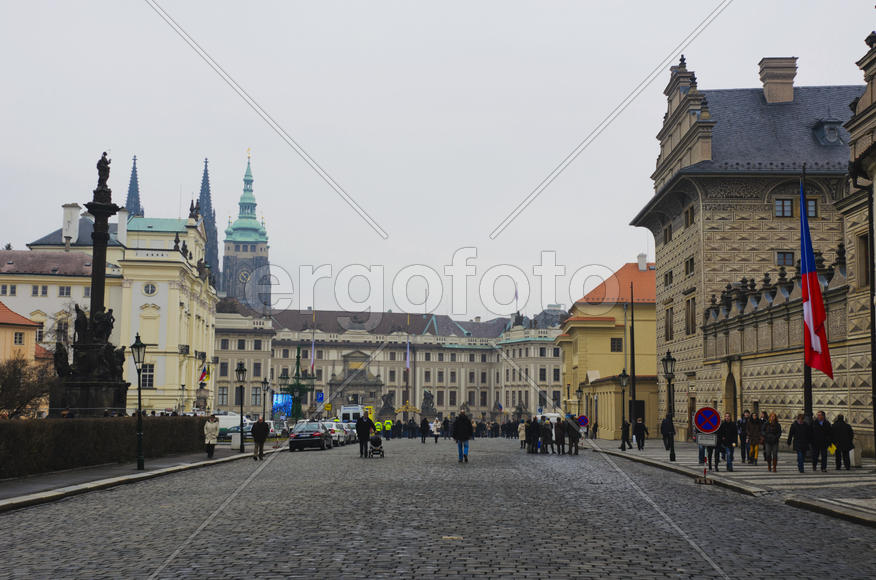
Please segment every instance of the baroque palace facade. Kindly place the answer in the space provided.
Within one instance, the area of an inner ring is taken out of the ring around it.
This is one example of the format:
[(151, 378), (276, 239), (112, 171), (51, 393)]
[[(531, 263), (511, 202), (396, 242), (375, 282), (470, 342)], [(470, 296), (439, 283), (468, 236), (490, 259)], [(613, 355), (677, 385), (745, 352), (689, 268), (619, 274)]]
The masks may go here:
[[(690, 436), (692, 415), (700, 406), (711, 405), (736, 417), (746, 409), (776, 412), (785, 425), (803, 409), (802, 323), (797, 266), (800, 255), (799, 212), (806, 211), (825, 289), (836, 381), (813, 372), (813, 392), (816, 410), (825, 409), (830, 419), (842, 411), (856, 429), (873, 426), (869, 394), (869, 329), (866, 294), (868, 283), (856, 273), (864, 204), (848, 187), (848, 134), (842, 125), (850, 118), (849, 105), (863, 93), (863, 86), (795, 87), (796, 58), (763, 58), (760, 63), (761, 89), (701, 90), (683, 58), (672, 70), (665, 94), (669, 105), (659, 134), (660, 150), (654, 174), (655, 193), (631, 224), (648, 228), (655, 238), (656, 256), (657, 357), (671, 351), (678, 361), (675, 374), (675, 423), (680, 437)], [(665, 379), (660, 372), (659, 391), (661, 414), (668, 409)], [(806, 164), (806, 205), (800, 208), (800, 176)]]

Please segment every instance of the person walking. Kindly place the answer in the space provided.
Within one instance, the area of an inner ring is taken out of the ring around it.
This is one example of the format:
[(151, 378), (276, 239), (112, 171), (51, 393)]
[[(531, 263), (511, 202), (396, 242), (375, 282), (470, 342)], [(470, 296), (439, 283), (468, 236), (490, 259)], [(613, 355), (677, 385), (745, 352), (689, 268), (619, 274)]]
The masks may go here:
[(431, 425), (431, 433), (434, 438), (435, 445), (436, 443), (437, 445), (441, 429), (441, 424), (436, 416)]
[(756, 415), (752, 415), (748, 420), (746, 427), (746, 431), (748, 448), (748, 463), (756, 466), (758, 461), (758, 452), (762, 437), (762, 432), (760, 419)]
[(253, 459), (257, 461), (264, 459), (264, 445), (271, 429), (268, 424), (264, 421), (264, 417), (260, 416), (256, 423), (252, 425), (251, 433), (254, 441), (253, 450)]
[(843, 463), (846, 471), (850, 469), (850, 450), (854, 449), (853, 440), (854, 434), (851, 426), (844, 421), (844, 415), (838, 414), (832, 426), (832, 434), (833, 442), (836, 447), (835, 454), (836, 470), (840, 470)]
[(383, 431), (386, 439), (388, 440), (392, 438), (392, 427), (393, 423), (390, 419), (386, 419), (383, 423)]
[(450, 437), (451, 425), (449, 418), (444, 418), (442, 425), (444, 437), (444, 439), (448, 439)]
[(376, 427), (372, 420), (368, 417), (368, 411), (364, 411), (362, 415), (357, 419), (355, 428), (356, 430), (360, 448), (360, 458), (368, 458), (368, 446), (371, 433), (376, 431)]
[(661, 423), (661, 433), (664, 445), (666, 451), (669, 451), (671, 446), (672, 440), (676, 432), (673, 422), (670, 416), (668, 414)]
[(473, 428), (471, 420), (466, 415), (464, 409), (460, 409), (460, 412), (454, 421), (452, 427), (452, 438), (457, 442), (458, 452), (458, 463), (468, 462), (469, 442), (473, 435)]
[(427, 418), (425, 416), (421, 419), (420, 428), (421, 443), (424, 444), (426, 443), (426, 439), (430, 431), (430, 424)]
[(744, 463), (748, 461), (748, 431), (747, 429), (748, 423), (751, 417), (749, 410), (745, 410), (742, 417), (737, 420), (736, 424), (739, 442), (741, 461)]
[(527, 424), (521, 419), (518, 425), (517, 430), (517, 434), (520, 444), (520, 449), (525, 449), (526, 443), (526, 436)]
[(725, 413), (724, 421), (721, 424), (717, 432), (717, 438), (725, 457), (726, 466), (728, 471), (733, 472), (733, 462), (734, 448), (738, 445), (739, 437), (737, 424), (733, 422), (730, 413)]
[(540, 426), (537, 419), (535, 417), (531, 417), (527, 424), (527, 444), (529, 453), (538, 453), (540, 437)]
[(561, 419), (557, 419), (556, 423), (554, 427), (554, 438), (559, 454), (561, 455), (565, 454), (565, 449), (566, 431), (565, 422)]
[(212, 459), (214, 455), (215, 447), (218, 440), (219, 428), (218, 419), (215, 414), (210, 416), (204, 426), (205, 446), (208, 459)]
[(643, 417), (637, 417), (635, 425), (633, 427), (633, 436), (635, 440), (638, 450), (640, 451), (644, 449), (645, 439), (648, 434), (648, 430), (643, 421)]
[(621, 430), (621, 434), (622, 444), (621, 449), (624, 450), (627, 448), (632, 448), (632, 444), (630, 440), (630, 430), (631, 426), (628, 421), (624, 420), (622, 424)]
[(570, 418), (566, 420), (565, 429), (569, 444), (569, 455), (578, 455), (580, 436), (579, 425), (572, 419)]
[(767, 462), (768, 467), (768, 471), (776, 472), (778, 447), (782, 432), (782, 428), (778, 421), (775, 412), (769, 415), (767, 423), (762, 426), (763, 439), (764, 443), (764, 456)]
[(816, 419), (813, 423), (811, 429), (811, 439), (813, 450), (812, 465), (815, 472), (820, 457), (821, 469), (822, 473), (827, 471), (827, 450), (832, 441), (832, 437), (831, 426), (823, 411), (819, 411), (816, 415)]
[(793, 447), (797, 454), (797, 463), (799, 472), (804, 474), (804, 467), (805, 455), (810, 446), (811, 438), (810, 430), (809, 426), (805, 423), (805, 417), (801, 412), (797, 417), (796, 421), (790, 426), (787, 442), (789, 446), (793, 443)]

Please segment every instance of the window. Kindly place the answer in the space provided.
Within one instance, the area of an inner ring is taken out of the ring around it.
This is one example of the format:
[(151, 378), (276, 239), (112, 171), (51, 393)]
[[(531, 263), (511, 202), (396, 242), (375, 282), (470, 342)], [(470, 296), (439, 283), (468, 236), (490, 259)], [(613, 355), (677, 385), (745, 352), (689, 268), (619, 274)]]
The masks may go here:
[(456, 371), (450, 371), (449, 376), (449, 382), (453, 384), (457, 383), (457, 376)]
[(253, 365), (253, 377), (261, 377), (262, 375), (262, 363), (260, 362), (254, 362)]
[(560, 369), (558, 368), (554, 368), (553, 371), (553, 381), (555, 382), (559, 382), (560, 378)]
[(444, 371), (438, 371), (437, 374), (437, 382), (439, 383), (443, 383), (444, 381)]
[(228, 387), (218, 387), (218, 394), (217, 392), (218, 400), (218, 405), (223, 406), (228, 405)]
[(318, 381), (322, 381), (323, 379), (323, 369), (316, 369), (315, 373), (316, 375), (316, 380)]
[(788, 218), (793, 217), (793, 199), (775, 199), (775, 217)]
[(455, 362), (457, 361), (457, 357), (456, 353), (450, 353), (450, 362)]
[(480, 383), (482, 384), (486, 384), (487, 382), (487, 373), (485, 372), (481, 372), (480, 379)]
[(559, 358), (560, 356), (560, 349), (561, 348), (557, 347), (553, 349), (553, 355), (555, 358)]
[(253, 387), (251, 391), (251, 405), (256, 406), (261, 405), (261, 387)]
[(794, 266), (794, 252), (785, 252), (781, 251), (777, 253), (776, 262), (778, 266)]
[(239, 386), (235, 388), (234, 406), (238, 406), (242, 405), (243, 396), (245, 395), (245, 387)]
[(468, 402), (469, 406), (475, 406), (475, 395), (476, 395), (474, 391), (468, 391)]
[(544, 383), (547, 379), (547, 369), (545, 368), (540, 368), (539, 371), (539, 381)]
[(685, 210), (684, 215), (684, 220), (685, 228), (690, 227), (694, 222), (694, 206), (692, 205)]
[(488, 395), (486, 391), (481, 391), (480, 396), (480, 403), (481, 407), (486, 407), (488, 403), (487, 402), (487, 397)]
[(623, 352), (623, 338), (610, 338), (610, 352)]
[(870, 269), (872, 265), (872, 259), (870, 253), (870, 242), (869, 235), (865, 233), (856, 237), (856, 266), (857, 286), (860, 288), (869, 287), (871, 281), (870, 276), (871, 274)]
[(487, 362), (487, 355), (485, 354), (481, 354), (481, 362), (483, 363)]
[(90, 298), (91, 294), (91, 287), (86, 285), (83, 289), (83, 297), (86, 298)]
[(37, 285), (33, 285), (32, 288), (32, 296), (38, 296), (39, 294), (39, 286)]
[(0, 295), (7, 295), (7, 285), (3, 284), (4, 285), (0, 285)]
[(667, 342), (673, 340), (674, 333), (673, 330), (673, 323), (674, 309), (671, 307), (665, 309), (664, 324), (664, 338)]
[(155, 388), (155, 367), (154, 363), (143, 363), (141, 369), (141, 382), (142, 388), (147, 389)]
[(390, 370), (389, 373), (389, 381), (393, 383), (396, 381), (396, 371), (394, 370)]
[(389, 354), (389, 360), (391, 361), (395, 361), (396, 359), (396, 352), (392, 351)]
[(239, 252), (240, 250), (240, 244), (235, 244), (235, 248), (234, 246), (235, 251)]
[(685, 276), (693, 275), (695, 271), (694, 259), (693, 255), (685, 260), (685, 266), (684, 264), (685, 272)]
[(506, 368), (505, 371), (505, 380), (507, 383), (510, 379), (510, 370)]
[(671, 270), (665, 273), (664, 274), (664, 287), (667, 288), (671, 287), (673, 282), (673, 271)]
[(557, 407), (561, 406), (560, 396), (561, 398), (561, 392), (557, 390), (553, 390), (555, 391), (552, 391), (552, 400), (553, 404)]
[(818, 218), (818, 205), (816, 199), (806, 199), (807, 207), (807, 218)]
[(283, 350), (282, 348), (282, 358), (289, 358), (289, 356), (290, 352), (288, 348), (284, 348)]
[(228, 362), (220, 362), (219, 367), (219, 376), (222, 377), (227, 377), (228, 375)]
[(40, 323), (40, 327), (37, 329), (36, 336), (36, 342), (40, 343), (44, 342), (44, 330), (42, 326), (42, 323)]
[(696, 301), (695, 296), (687, 300), (685, 304), (685, 331), (687, 335), (695, 334), (696, 330)]
[(46, 285), (42, 285), (40, 289), (40, 293), (43, 297), (47, 296), (48, 292), (48, 286)]
[(238, 339), (237, 342), (237, 350), (244, 350), (246, 349), (245, 344), (245, 340), (243, 339)]
[(474, 371), (470, 371), (468, 375), (468, 380), (469, 384), (474, 384), (475, 382), (475, 376), (476, 376)]
[(444, 391), (439, 390), (436, 397), (438, 407), (439, 406), (444, 406)]
[(24, 343), (24, 333), (22, 332), (14, 332), (14, 342), (13, 340), (14, 345), (23, 345)]
[(543, 391), (540, 390), (538, 393), (538, 406), (542, 408), (546, 407), (547, 405), (547, 394)]
[(449, 390), (449, 404), (452, 408), (453, 407), (457, 405), (457, 393), (455, 390), (451, 390), (450, 392)]
[(17, 290), (17, 285), (13, 284), (9, 286), (9, 295), (12, 296), (16, 296)]
[(424, 372), (424, 380), (426, 383), (430, 383), (432, 379), (431, 378), (431, 371), (427, 370), (425, 371)]
[(151, 283), (146, 283), (143, 287), (143, 293), (148, 296), (153, 296), (157, 291), (155, 284)]
[(225, 338), (220, 340), (220, 350), (228, 350), (229, 346), (229, 339)]
[(262, 340), (258, 339), (256, 339), (255, 341), (254, 339), (253, 350), (259, 351), (262, 350)]
[(539, 347), (539, 357), (546, 357), (546, 347)]
[(469, 362), (475, 362), (475, 357), (474, 353), (470, 353), (469, 356)]
[(56, 340), (66, 343), (68, 341), (69, 333), (69, 324), (67, 320), (59, 320), (56, 324)]
[(424, 355), (424, 360), (427, 361), (431, 361), (431, 353), (429, 352), (425, 352)]
[(321, 350), (317, 350), (316, 353), (316, 359), (321, 360), (324, 358), (323, 355), (323, 351)]
[(670, 224), (666, 226), (665, 226), (663, 230), (663, 243), (666, 244), (672, 241), (672, 225)]
[(443, 362), (444, 360), (444, 353), (440, 352), (438, 354), (438, 359), (437, 357), (438, 362)]

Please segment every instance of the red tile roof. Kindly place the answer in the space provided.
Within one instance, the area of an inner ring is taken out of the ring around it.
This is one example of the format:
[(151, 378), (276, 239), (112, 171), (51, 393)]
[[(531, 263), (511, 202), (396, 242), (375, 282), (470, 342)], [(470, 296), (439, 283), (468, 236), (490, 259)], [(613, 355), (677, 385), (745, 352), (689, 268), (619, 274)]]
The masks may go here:
[(38, 323), (16, 313), (10, 309), (2, 302), (0, 302), (0, 325), (22, 326), (35, 327), (41, 326)]
[(575, 303), (601, 304), (606, 303), (630, 303), (630, 285), (632, 282), (634, 289), (634, 303), (656, 303), (656, 278), (655, 263), (647, 263), (646, 270), (640, 270), (636, 262), (625, 264), (601, 284)]
[(39, 344), (35, 344), (35, 359), (44, 359), (53, 360), (53, 353)]

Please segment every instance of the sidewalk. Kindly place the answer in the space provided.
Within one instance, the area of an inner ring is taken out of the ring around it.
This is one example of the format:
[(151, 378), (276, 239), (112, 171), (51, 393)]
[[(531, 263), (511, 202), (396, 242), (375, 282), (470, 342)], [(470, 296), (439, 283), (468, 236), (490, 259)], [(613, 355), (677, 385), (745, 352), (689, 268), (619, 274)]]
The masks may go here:
[[(148, 479), (172, 473), (252, 457), (252, 442), (247, 442), (245, 454), (231, 449), (230, 444), (220, 444), (216, 447), (213, 460), (207, 460), (205, 452), (169, 455), (160, 458), (145, 458), (145, 469), (141, 471), (136, 470), (136, 462), (116, 463), (85, 467), (18, 478), (0, 480), (0, 512), (57, 500), (74, 495)], [(269, 440), (266, 444), (266, 453), (273, 452), (273, 443)]]
[[(787, 504), (876, 527), (876, 462), (871, 458), (863, 458), (861, 468), (852, 467), (850, 471), (835, 471), (834, 457), (828, 456), (828, 472), (812, 471), (810, 462), (805, 467), (806, 471), (802, 474), (797, 471), (796, 453), (780, 452), (776, 472), (767, 471), (766, 463), (762, 459), (757, 466), (742, 463), (738, 448), (734, 455), (734, 472), (728, 472), (723, 461), (720, 466), (720, 471), (705, 473), (713, 483), (749, 495), (778, 495)], [(643, 463), (692, 477), (702, 477), (704, 465), (698, 464), (698, 446), (691, 442), (675, 442), (676, 462), (670, 462), (661, 440), (649, 439), (644, 450), (629, 449), (625, 452), (620, 450), (618, 441), (598, 440), (581, 441), (592, 450)]]

